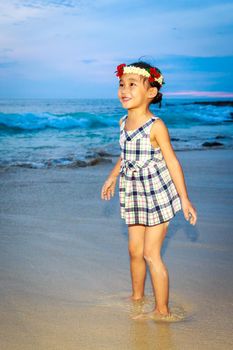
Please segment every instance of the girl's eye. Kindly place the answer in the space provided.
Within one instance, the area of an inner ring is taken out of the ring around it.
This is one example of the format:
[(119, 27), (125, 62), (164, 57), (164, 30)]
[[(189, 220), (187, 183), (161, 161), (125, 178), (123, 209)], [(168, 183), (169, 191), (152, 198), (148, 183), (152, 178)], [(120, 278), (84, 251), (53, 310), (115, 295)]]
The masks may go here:
[(122, 87), (123, 85), (124, 84), (120, 83), (119, 86)]
[(131, 83), (131, 86), (136, 86), (136, 84), (135, 83)]

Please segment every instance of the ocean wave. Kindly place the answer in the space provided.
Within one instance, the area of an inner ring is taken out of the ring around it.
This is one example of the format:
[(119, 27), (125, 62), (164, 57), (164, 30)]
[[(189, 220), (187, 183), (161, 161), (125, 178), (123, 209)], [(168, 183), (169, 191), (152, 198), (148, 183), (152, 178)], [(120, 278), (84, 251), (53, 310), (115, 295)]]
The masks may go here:
[(111, 126), (118, 126), (118, 121), (114, 119), (103, 116), (98, 116), (94, 114), (81, 112), (75, 113), (60, 114), (42, 113), (34, 114), (36, 113), (0, 113), (0, 126), (1, 130), (24, 131), (31, 131), (42, 130), (47, 128), (60, 129), (74, 129), (72, 128), (90, 129), (103, 128)]
[[(116, 101), (99, 101), (95, 100), (85, 101), (30, 101), (10, 101), (6, 102), (0, 100), (0, 168), (5, 167), (54, 168), (67, 167), (73, 168), (92, 165), (104, 162), (104, 159), (110, 160), (118, 156), (120, 151), (119, 138), (119, 119), (128, 112), (121, 109)], [(175, 151), (200, 149), (201, 150), (217, 148), (222, 149), (233, 148), (233, 112), (232, 105), (224, 105), (220, 106), (201, 104), (184, 105), (178, 103), (159, 109), (152, 106), (152, 112), (163, 120), (169, 129), (172, 143)]]
[(210, 105), (199, 105), (185, 104), (183, 105), (177, 105), (169, 106), (165, 112), (162, 112), (162, 116), (164, 116), (164, 120), (168, 125), (174, 126), (185, 125), (189, 127), (193, 125), (217, 125), (219, 124), (233, 122), (232, 107), (227, 106), (217, 107)]
[[(58, 114), (53, 112), (40, 112), (36, 113), (28, 111), (12, 113), (8, 113), (6, 112), (0, 112), (0, 131), (10, 133), (33, 131), (38, 131), (48, 129), (60, 130), (77, 129), (89, 131), (101, 128), (105, 128), (112, 127), (118, 129), (119, 127), (119, 119), (125, 113), (117, 114), (109, 114), (109, 111), (104, 113), (96, 114), (89, 111), (70, 112), (66, 112)], [(178, 104), (176, 105), (168, 105), (165, 110), (161, 109), (158, 116), (164, 120), (168, 127), (190, 127), (193, 125), (217, 125), (219, 124), (233, 122), (232, 106), (224, 106), (218, 107), (211, 105), (184, 105)], [(154, 114), (157, 115), (157, 110)]]

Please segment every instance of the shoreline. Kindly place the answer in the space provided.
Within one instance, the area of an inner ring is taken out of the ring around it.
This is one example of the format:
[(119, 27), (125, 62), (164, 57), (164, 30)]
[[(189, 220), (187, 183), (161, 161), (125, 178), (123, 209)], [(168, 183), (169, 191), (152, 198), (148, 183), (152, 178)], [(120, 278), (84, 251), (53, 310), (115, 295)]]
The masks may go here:
[[(46, 167), (34, 166), (25, 163), (18, 165), (8, 165), (10, 166), (0, 164), (0, 173), (3, 172), (9, 171), (12, 169), (23, 169), (46, 170), (54, 169), (58, 170), (67, 169), (75, 170), (83, 168), (94, 168), (97, 166), (104, 166), (107, 164), (113, 165), (114, 167), (114, 163), (120, 155), (105, 154), (105, 155), (90, 159), (89, 161), (85, 161), (77, 160), (73, 163), (68, 165), (50, 165)], [(216, 141), (209, 142), (205, 141), (206, 145), (199, 149), (174, 149), (175, 153), (179, 153), (198, 152), (208, 151), (206, 152), (217, 151), (229, 151), (233, 150), (233, 148), (229, 147), (221, 147), (225, 145), (216, 142), (220, 144), (215, 145)], [(216, 137), (216, 139), (220, 139), (223, 137)]]

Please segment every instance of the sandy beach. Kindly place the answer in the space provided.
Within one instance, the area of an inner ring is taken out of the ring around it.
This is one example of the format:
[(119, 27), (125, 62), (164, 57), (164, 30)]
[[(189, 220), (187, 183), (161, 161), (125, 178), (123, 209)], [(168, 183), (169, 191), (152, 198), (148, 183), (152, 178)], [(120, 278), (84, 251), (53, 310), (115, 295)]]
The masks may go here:
[(179, 322), (157, 322), (153, 320), (131, 320), (133, 315), (153, 308), (153, 296), (149, 276), (146, 283), (147, 294), (144, 303), (132, 303), (127, 298), (131, 292), (131, 286), (127, 245), (127, 228), (120, 216), (118, 192), (111, 201), (101, 201), (100, 194), (102, 185), (113, 166), (109, 163), (84, 168), (44, 169), (11, 168), (0, 172), (0, 205), (1, 211), (0, 250), (0, 348), (4, 350), (116, 350), (164, 350), (199, 349), (204, 350), (233, 349), (232, 329), (233, 325), (233, 276), (232, 272), (233, 256), (232, 216), (233, 198), (233, 150), (212, 150), (177, 152), (183, 168), (190, 198), (198, 210), (198, 223), (194, 228), (185, 221), (180, 211), (172, 221), (163, 248), (163, 258), (168, 268), (170, 279), (170, 309), (181, 318)]

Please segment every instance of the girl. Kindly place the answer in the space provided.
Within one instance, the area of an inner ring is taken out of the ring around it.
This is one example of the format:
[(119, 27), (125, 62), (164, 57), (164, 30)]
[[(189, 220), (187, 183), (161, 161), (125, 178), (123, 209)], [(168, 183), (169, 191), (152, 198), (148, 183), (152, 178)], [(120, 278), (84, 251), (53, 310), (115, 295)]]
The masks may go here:
[(120, 119), (120, 139), (121, 155), (102, 187), (101, 198), (108, 201), (114, 195), (117, 179), (119, 174), (119, 192), (121, 216), (128, 226), (128, 233), (129, 237), (128, 244), (132, 285), (132, 300), (138, 300), (143, 299), (146, 274), (146, 262), (149, 266), (151, 279), (156, 301), (156, 306), (152, 313), (153, 317), (171, 316), (169, 308), (169, 278), (167, 269), (161, 257), (161, 248), (171, 219), (175, 216), (176, 212), (182, 209), (186, 220), (195, 225), (197, 218), (196, 210), (189, 199), (182, 169), (172, 147), (168, 131), (163, 121), (152, 113), (149, 108), (151, 103), (161, 103), (162, 95), (159, 91), (164, 83), (164, 79), (159, 69), (141, 61), (128, 65), (122, 64), (117, 67), (117, 76), (119, 80), (118, 96), (123, 108), (127, 109), (128, 114)]

